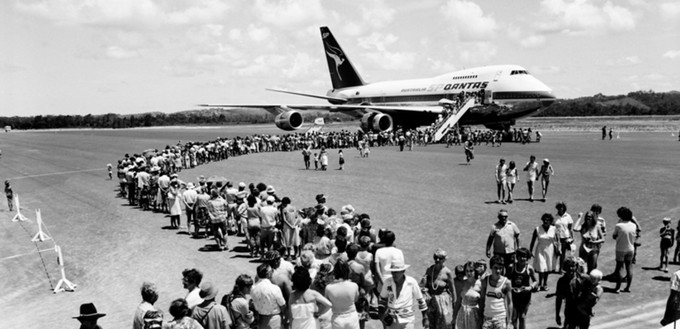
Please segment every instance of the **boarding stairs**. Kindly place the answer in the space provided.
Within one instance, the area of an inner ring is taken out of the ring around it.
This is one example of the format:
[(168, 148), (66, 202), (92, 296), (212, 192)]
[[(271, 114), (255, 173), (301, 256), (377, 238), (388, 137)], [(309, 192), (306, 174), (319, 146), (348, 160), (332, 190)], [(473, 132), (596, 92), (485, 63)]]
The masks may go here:
[(475, 103), (475, 97), (470, 97), (465, 100), (462, 106), (456, 109), (454, 109), (440, 122), (433, 128), (434, 132), (432, 142), (435, 143), (439, 142), (446, 134), (451, 128), (455, 126), (460, 119)]

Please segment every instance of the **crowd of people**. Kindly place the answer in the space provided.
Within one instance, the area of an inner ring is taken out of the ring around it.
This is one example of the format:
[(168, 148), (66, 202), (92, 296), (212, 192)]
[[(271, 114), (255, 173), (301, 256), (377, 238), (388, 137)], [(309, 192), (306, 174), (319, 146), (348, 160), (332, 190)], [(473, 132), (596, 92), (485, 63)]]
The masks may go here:
[[(142, 301), (134, 315), (133, 328), (364, 328), (367, 321), (380, 321), (385, 328), (414, 328), (417, 312), (421, 312), (423, 328), (525, 328), (533, 294), (550, 292), (549, 275), (560, 274), (555, 286), (555, 322), (567, 328), (588, 328), (596, 305), (604, 290), (599, 281), (604, 279), (616, 282), (610, 293), (630, 292), (637, 249), (641, 228), (630, 209), (622, 207), (617, 210), (618, 221), (612, 233), (615, 242), (616, 266), (611, 274), (605, 276), (598, 266), (598, 257), (607, 239), (607, 231), (601, 205), (594, 204), (574, 222), (564, 202), (557, 202), (554, 214), (544, 212), (532, 233), (528, 247), (520, 242), (520, 229), (509, 218), (508, 210), (500, 210), (488, 236), (485, 259), (464, 262), (450, 268), (446, 266), (447, 252), (441, 249), (434, 250), (432, 265), (419, 277), (407, 273), (408, 265), (402, 251), (396, 247), (396, 233), (388, 229), (373, 229), (369, 215), (358, 211), (348, 204), (341, 207), (339, 213), (329, 206), (323, 193), (316, 196), (314, 205), (297, 208), (289, 197), (280, 197), (273, 185), (213, 180), (199, 176), (196, 183), (180, 181), (176, 172), (184, 168), (251, 152), (282, 150), (252, 138), (250, 144), (243, 139), (238, 152), (192, 143), (119, 160), (120, 194), (141, 207), (169, 213), (172, 228), (184, 228), (194, 237), (212, 237), (218, 250), (229, 250), (228, 238), (243, 240), (250, 256), (262, 262), (254, 273), (243, 273), (236, 278), (233, 290), (220, 298), (215, 284), (204, 280), (199, 269), (187, 269), (182, 274), (187, 294), (171, 303), (168, 316), (154, 305), (158, 298), (158, 290), (153, 283), (145, 282), (141, 288)], [(495, 171), (499, 203), (512, 203), (518, 167), (501, 159)], [(533, 183), (541, 179), (544, 202), (553, 170), (547, 158), (541, 167), (533, 154), (525, 165), (529, 199), (533, 201)], [(660, 270), (666, 271), (673, 242), (679, 240), (672, 259), (680, 258), (680, 237), (670, 225), (670, 219), (665, 219), (660, 231), (661, 245)], [(322, 143), (306, 140), (300, 145), (307, 170), (319, 157), (312, 150), (319, 147), (347, 147), (345, 142)], [(100, 316), (92, 304), (83, 304), (78, 320), (95, 324)], [(356, 142), (360, 151), (382, 143), (365, 138)], [(181, 215), (186, 215), (186, 225), (181, 225)], [(680, 306), (679, 287), (675, 299)]]
[[(497, 203), (504, 204), (514, 202), (513, 195), (515, 186), (518, 181), (518, 174), (517, 167), (514, 161), (510, 161), (507, 165), (505, 159), (501, 158), (495, 168), (494, 175), (497, 187)], [(542, 197), (541, 201), (545, 201), (549, 187), (550, 179), (555, 173), (549, 159), (545, 158), (541, 167), (536, 161), (536, 157), (532, 154), (529, 160), (525, 165), (522, 171), (526, 172), (526, 178), (530, 203), (534, 201), (534, 182), (540, 180), (542, 191)], [(468, 156), (468, 163), (470, 158)]]
[[(556, 285), (555, 321), (569, 328), (587, 328), (595, 306), (604, 289), (598, 283), (605, 277), (616, 282), (613, 292), (629, 292), (632, 284), (636, 240), (640, 233), (639, 225), (628, 208), (622, 207), (617, 211), (619, 219), (612, 236), (616, 239), (616, 268), (612, 274), (604, 277), (597, 261), (607, 233), (601, 207), (596, 205), (573, 221), (564, 202), (556, 203), (556, 214), (543, 214), (540, 225), (534, 229), (529, 247), (521, 247), (519, 228), (509, 220), (507, 210), (500, 211), (488, 237), (486, 254), (490, 260), (469, 261), (449, 269), (445, 264), (447, 252), (438, 248), (433, 255), (434, 264), (419, 278), (406, 274), (407, 265), (402, 251), (395, 246), (396, 234), (388, 229), (374, 230), (369, 215), (357, 212), (351, 205), (342, 206), (339, 214), (329, 206), (323, 193), (316, 196), (316, 204), (298, 209), (288, 197), (280, 197), (272, 185), (208, 181), (199, 176), (197, 184), (180, 181), (177, 176), (160, 174), (159, 183), (168, 181), (168, 198), (156, 208), (171, 213), (171, 226), (180, 227), (180, 215), (186, 215), (186, 229), (197, 237), (205, 227), (203, 235), (215, 238), (217, 249), (228, 250), (227, 238), (230, 234), (237, 239), (242, 236), (251, 256), (262, 261), (255, 274), (244, 273), (237, 278), (233, 290), (218, 302), (216, 285), (202, 281), (199, 270), (188, 270), (184, 275), (189, 294), (173, 302), (169, 310), (171, 318), (164, 319), (160, 311), (152, 307), (155, 300), (150, 290), (153, 284), (145, 283), (142, 288), (143, 303), (135, 316), (137, 323), (162, 322), (166, 328), (302, 328), (363, 328), (367, 321), (381, 321), (387, 328), (408, 328), (414, 325), (416, 311), (423, 313), (423, 328), (505, 328), (509, 323), (524, 329), (532, 294), (549, 290), (548, 277), (555, 273), (563, 273)], [(528, 181), (534, 181), (541, 171), (533, 156), (527, 164)], [(576, 249), (576, 232), (581, 234), (581, 245)], [(201, 226), (200, 220), (208, 221), (211, 225)], [(626, 276), (616, 275), (625, 268)], [(623, 279), (627, 285), (621, 290)]]
[[(183, 272), (183, 284), (188, 294), (171, 302), (168, 318), (155, 305), (159, 292), (153, 283), (145, 282), (141, 288), (142, 302), (133, 316), (133, 328), (364, 328), (366, 321), (381, 321), (385, 328), (414, 328), (417, 312), (421, 312), (423, 328), (510, 328), (525, 328), (533, 294), (550, 290), (548, 280), (549, 274), (562, 273), (556, 284), (555, 322), (568, 328), (588, 328), (596, 304), (604, 291), (599, 282), (606, 276), (616, 282), (613, 293), (631, 291), (636, 242), (641, 230), (630, 209), (621, 206), (616, 212), (619, 219), (612, 233), (616, 251), (616, 267), (612, 275), (604, 276), (596, 261), (608, 235), (600, 206), (595, 204), (574, 222), (562, 201), (556, 204), (556, 214), (546, 213), (541, 216), (541, 224), (534, 229), (529, 247), (522, 247), (519, 228), (510, 220), (508, 211), (500, 210), (488, 236), (485, 253), (489, 260), (467, 261), (450, 269), (446, 266), (447, 252), (441, 249), (434, 250), (433, 263), (420, 278), (405, 273), (409, 267), (402, 251), (397, 248), (395, 231), (371, 228), (370, 215), (359, 213), (349, 205), (343, 206), (339, 217), (327, 204), (325, 196), (318, 194), (315, 206), (297, 210), (286, 196), (279, 201), (273, 193), (258, 194), (242, 189), (250, 204), (247, 216), (257, 217), (257, 222), (248, 218), (234, 235), (244, 235), (252, 256), (261, 258), (262, 263), (253, 274), (243, 273), (236, 278), (233, 290), (220, 298), (215, 284), (205, 281), (200, 270), (188, 269)], [(214, 199), (221, 198), (218, 186), (207, 187)], [(227, 222), (229, 212), (225, 206), (220, 213), (222, 222)], [(661, 235), (672, 230), (665, 219)], [(213, 226), (215, 238), (225, 226)], [(576, 232), (581, 234), (580, 248), (576, 248)], [(625, 277), (616, 274), (625, 267)], [(623, 278), (627, 285), (620, 291)]]

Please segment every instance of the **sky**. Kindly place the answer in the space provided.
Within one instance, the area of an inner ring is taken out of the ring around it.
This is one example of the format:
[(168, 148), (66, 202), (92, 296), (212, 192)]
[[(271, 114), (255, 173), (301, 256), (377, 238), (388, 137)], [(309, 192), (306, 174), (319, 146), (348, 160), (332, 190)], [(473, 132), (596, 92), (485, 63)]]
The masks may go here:
[(550, 87), (558, 98), (573, 98), (597, 94), (616, 95), (639, 90), (667, 91), (680, 89), (680, 0), (545, 0), (541, 1), (393, 0), (336, 1), (304, 0), (4, 0), (0, 2), (0, 116), (165, 112), (169, 113), (199, 108), (195, 104), (308, 104), (323, 101), (270, 92), (264, 88), (276, 88), (323, 95), (331, 86), (319, 30), (319, 26), (328, 26), (366, 82), (430, 77), (461, 69), (488, 65), (513, 64), (522, 66)]

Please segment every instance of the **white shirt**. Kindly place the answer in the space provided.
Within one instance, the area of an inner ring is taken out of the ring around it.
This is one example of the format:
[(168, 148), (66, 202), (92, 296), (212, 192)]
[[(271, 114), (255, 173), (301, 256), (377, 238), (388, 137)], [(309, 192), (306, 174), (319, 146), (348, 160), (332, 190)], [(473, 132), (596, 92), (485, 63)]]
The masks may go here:
[(571, 238), (572, 236), (569, 230), (569, 225), (573, 225), (574, 223), (572, 218), (569, 214), (565, 212), (562, 216), (557, 215), (553, 224), (556, 228), (556, 233), (558, 238), (562, 239), (567, 238)]
[(375, 254), (375, 259), (377, 270), (377, 274), (381, 276), (384, 282), (387, 278), (392, 278), (391, 272), (384, 271), (385, 267), (391, 266), (392, 262), (396, 260), (400, 260), (404, 263), (404, 257), (403, 252), (395, 247), (384, 247), (377, 250)]

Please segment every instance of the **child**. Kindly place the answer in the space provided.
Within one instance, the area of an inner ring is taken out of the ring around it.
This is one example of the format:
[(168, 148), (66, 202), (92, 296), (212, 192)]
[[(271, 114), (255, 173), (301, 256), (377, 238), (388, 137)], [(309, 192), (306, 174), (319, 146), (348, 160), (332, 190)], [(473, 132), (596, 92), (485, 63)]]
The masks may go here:
[(671, 218), (667, 217), (663, 219), (663, 226), (660, 230), (660, 239), (661, 237), (660, 246), (660, 252), (661, 250), (660, 258), (660, 262), (659, 269), (667, 273), (668, 269), (667, 270), (669, 259), (669, 250), (673, 245), (675, 237), (675, 230), (670, 226)]
[(345, 162), (343, 152), (342, 150), (339, 150), (339, 167), (340, 165), (339, 170), (343, 170), (344, 164)]
[(109, 179), (110, 180), (112, 180), (112, 167), (111, 163), (108, 163), (107, 166), (108, 173)]
[(318, 170), (319, 159), (317, 155), (317, 153), (313, 153), (314, 160), (315, 170)]
[(603, 276), (602, 272), (594, 268), (587, 277), (585, 277), (582, 284), (581, 291), (577, 294), (576, 303), (576, 310), (574, 318), (576, 319), (575, 324), (580, 328), (589, 328), (591, 319), (594, 315), (593, 310), (594, 306), (596, 305), (603, 293), (603, 289), (599, 284)]
[(13, 191), (11, 187), (10, 182), (11, 181), (7, 180), (5, 182), (5, 191), (8, 203), (9, 211), (13, 211)]

